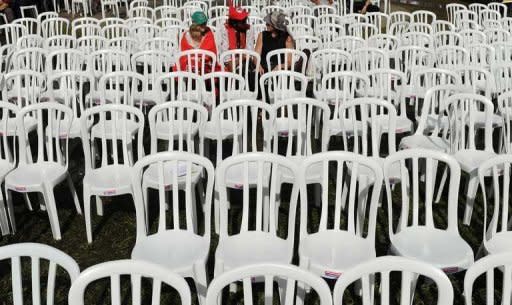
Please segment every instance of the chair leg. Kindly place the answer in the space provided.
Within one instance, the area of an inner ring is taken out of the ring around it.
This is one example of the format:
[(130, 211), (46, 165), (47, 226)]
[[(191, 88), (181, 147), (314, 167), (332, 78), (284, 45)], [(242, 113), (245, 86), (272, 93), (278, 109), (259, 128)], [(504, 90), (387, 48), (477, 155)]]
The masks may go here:
[(91, 218), (91, 206), (90, 202), (91, 198), (91, 195), (89, 191), (88, 186), (84, 184), (83, 189), (84, 212), (85, 218), (85, 222), (87, 239), (88, 243), (92, 243), (92, 230), (91, 225), (92, 227)]
[(197, 222), (198, 224), (197, 215), (197, 210), (196, 189), (196, 185), (192, 185), (191, 188), (192, 188), (191, 193), (192, 191), (191, 197), (192, 203), (191, 201), (192, 207), (191, 205), (192, 213), (192, 223), (194, 232), (198, 233), (198, 227)]
[(146, 232), (149, 232), (149, 214), (148, 195), (149, 189), (145, 183), (144, 184), (144, 179), (143, 181), (142, 188), (143, 194), (144, 206), (145, 218)]
[(478, 188), (478, 177), (476, 173), (476, 171), (473, 172), (475, 173), (470, 173), (469, 181), (467, 187), (467, 192), (466, 205), (464, 215), (464, 222), (465, 226), (470, 224), (473, 210), (474, 203), (476, 195)]
[(73, 197), (74, 203), (78, 214), (81, 215), (82, 213), (81, 207), (80, 204), (77, 193), (72, 180), (69, 174), (68, 174), (66, 178), (68, 185), (69, 188)]
[(47, 208), (47, 212), (50, 220), (50, 223), (54, 239), (59, 240), (61, 240), (61, 234), (58, 216), (56, 204), (54, 194), (53, 188), (49, 186), (45, 186), (44, 189), (43, 195), (45, 199), (45, 204)]
[(447, 176), (448, 172), (447, 174), (448, 169), (446, 167), (445, 169), (443, 172), (443, 173), (440, 184), (438, 190), (436, 198), (435, 203), (439, 203), (439, 202), (441, 198), (445, 183), (446, 183)]
[(28, 211), (33, 211), (33, 209), (28, 193), (23, 193), (23, 197), (28, 209), (30, 210)]
[(206, 303), (206, 294), (208, 285), (207, 280), (206, 269), (204, 263), (202, 265), (200, 262), (196, 262), (195, 264), (194, 262), (194, 277), (197, 293), (199, 304), (200, 305), (205, 305)]
[[(296, 305), (303, 305), (305, 301), (306, 290), (307, 288), (304, 283), (299, 283), (297, 284), (296, 301)], [(305, 257), (301, 257), (299, 263), (300, 268), (304, 270), (308, 270), (309, 268), (309, 259)]]
[(103, 216), (103, 204), (101, 199), (100, 196), (94, 196), (96, 197), (95, 199), (97, 214), (99, 216)]
[(7, 213), (8, 213), (11, 225), (11, 233), (14, 234), (16, 233), (16, 225), (14, 211), (13, 205), (12, 196), (9, 190), (10, 189), (5, 188), (5, 192), (7, 205)]
[(10, 233), (9, 225), (9, 221), (7, 213), (5, 204), (6, 204), (5, 198), (3, 194), (4, 193), (0, 191), (1, 200), (0, 203), (0, 227), (1, 233), (2, 235), (6, 235)]

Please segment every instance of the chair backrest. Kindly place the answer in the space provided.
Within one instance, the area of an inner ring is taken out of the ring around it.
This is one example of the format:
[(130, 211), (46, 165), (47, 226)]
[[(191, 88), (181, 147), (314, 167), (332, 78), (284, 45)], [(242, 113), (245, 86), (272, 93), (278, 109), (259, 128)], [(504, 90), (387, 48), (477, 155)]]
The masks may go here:
[(455, 71), (445, 69), (435, 68), (418, 68), (417, 71), (413, 71), (411, 78), (410, 84), (413, 86), (414, 90), (412, 97), (416, 98), (418, 97), (422, 97), (428, 89), (434, 86), (439, 85), (446, 85), (450, 84), (457, 85), (461, 84), (460, 74), (459, 76)]
[(9, 130), (9, 126), (13, 126), (12, 122), (16, 123), (16, 116), (19, 111), (19, 107), (12, 103), (0, 101), (0, 113), (1, 117), (0, 122), (0, 160), (11, 168), (14, 168), (16, 163), (17, 157), (17, 152), (16, 147), (11, 147)]
[(21, 37), (28, 34), (28, 30), (27, 29), (24, 25), (18, 24), (3, 24), (5, 25), (0, 25), (0, 41), (4, 42), (6, 45), (11, 44), (16, 44), (17, 40)]
[(423, 28), (430, 26), (426, 24), (411, 24), (409, 28), (409, 32), (400, 35), (400, 40), (403, 46), (417, 46), (429, 48), (429, 47), (433, 47), (433, 41), (432, 36), (430, 29), (426, 30), (429, 32), (423, 32), (427, 29)]
[(294, 49), (283, 48), (268, 52), (265, 59), (269, 71), (272, 71), (275, 67), (280, 67), (279, 70), (296, 71), (305, 74), (307, 62), (308, 60), (307, 56), (304, 52)]
[[(341, 151), (331, 151), (312, 155), (303, 160), (301, 168), (301, 176), (306, 177), (317, 174), (321, 187), (321, 192), (319, 198), (322, 202), (318, 203), (322, 210), (318, 226), (314, 225), (309, 221), (311, 214), (310, 210), (312, 203), (307, 201), (308, 195), (307, 189), (304, 183), (301, 191), (300, 234), (302, 240), (310, 234), (328, 231), (344, 231), (351, 235), (364, 239), (370, 249), (375, 247), (375, 242), (378, 202), (381, 191), (383, 174), (381, 166), (376, 160), (353, 153)], [(334, 210), (328, 207), (333, 203), (328, 197), (334, 197)], [(330, 177), (336, 177), (335, 183), (329, 183)], [(367, 191), (360, 191), (371, 188)]]
[[(84, 24), (73, 25), (72, 28), (72, 36), (78, 39), (78, 38), (82, 37), (91, 36), (100, 36), (102, 33), (102, 29), (98, 22), (98, 24), (88, 24), (84, 23)], [(88, 18), (90, 17), (85, 17)]]
[[(187, 283), (181, 276), (171, 272), (159, 265), (144, 261), (132, 260), (119, 260), (99, 264), (91, 267), (83, 271), (71, 287), (69, 294), (69, 304), (80, 305), (85, 305), (85, 293), (87, 289), (92, 283), (97, 282), (96, 285), (100, 284), (99, 280), (108, 279), (110, 288), (110, 301), (106, 301), (112, 304), (121, 304), (122, 297), (121, 276), (126, 275), (130, 276), (131, 289), (133, 305), (140, 305), (149, 303), (149, 300), (142, 302), (142, 287), (147, 287), (143, 284), (143, 279), (150, 279), (152, 284), (151, 294), (152, 296), (152, 304), (159, 305), (161, 292), (167, 285), (177, 291), (181, 301), (181, 305), (191, 305), (191, 296), (190, 289)], [(103, 302), (98, 299), (97, 302)]]
[[(273, 137), (274, 141), (273, 148), (275, 153), (279, 153), (288, 157), (305, 157), (320, 152), (327, 151), (329, 139), (329, 126), (328, 122), (331, 116), (331, 112), (327, 103), (310, 98), (303, 97), (297, 98), (285, 99), (273, 105), (273, 110), (276, 121)], [(316, 145), (313, 140), (313, 136), (317, 132), (321, 139), (320, 145)], [(279, 151), (278, 147), (287, 147), (283, 153)], [(322, 121), (322, 126), (320, 126), (316, 120)]]
[(434, 33), (446, 31), (455, 31), (455, 27), (453, 23), (450, 22), (445, 20), (437, 20), (432, 23), (432, 26)]
[(336, 38), (330, 45), (331, 48), (334, 48), (342, 50), (351, 53), (356, 50), (363, 48), (366, 46), (366, 41), (363, 39), (359, 37), (351, 36), (343, 36)]
[(27, 35), (22, 37), (17, 40), (16, 47), (17, 49), (34, 48), (41, 48), (43, 47), (44, 39), (39, 35)]
[(484, 34), (487, 38), (487, 43), (491, 44), (498, 43), (505, 43), (510, 42), (510, 34), (507, 30), (500, 28), (492, 28), (484, 30)]
[(389, 60), (387, 54), (383, 51), (379, 49), (375, 48), (365, 47), (367, 48), (360, 48), (352, 51), (352, 69), (358, 72), (366, 72), (374, 69), (385, 68), (389, 68)]
[[(105, 47), (100, 48), (102, 49), (105, 48), (124, 52), (130, 55), (134, 54), (138, 51), (140, 46), (140, 42), (131, 37), (126, 37), (122, 36), (117, 38), (110, 39), (105, 43)], [(144, 41), (144, 47), (145, 45), (146, 41), (145, 43)]]
[(27, 32), (27, 34), (35, 34), (39, 35), (40, 33), (40, 25), (39, 21), (35, 18), (27, 17), (23, 18), (21, 18), (13, 20), (11, 24), (19, 24), (24, 26)]
[(462, 85), (466, 87), (469, 92), (480, 94), (492, 100), (492, 96), (495, 91), (495, 83), (493, 74), (487, 69), (483, 67), (475, 66), (471, 66), (467, 66), (456, 71), (461, 75), (461, 79), (463, 80)]
[(41, 48), (27, 48), (16, 51), (12, 54), (11, 61), (11, 70), (30, 70), (38, 72), (45, 73), (46, 63), (46, 59), (47, 53), (45, 49)]
[[(216, 140), (221, 144), (227, 133), (232, 135), (233, 142), (231, 156), (253, 152), (271, 152), (271, 143), (275, 126), (275, 114), (271, 106), (260, 101), (254, 100), (237, 100), (223, 103), (216, 107), (212, 114), (212, 120), (215, 130)], [(217, 164), (220, 164), (223, 158), (226, 154), (223, 150), (223, 145), (219, 144), (217, 147)], [(263, 131), (262, 137), (258, 133), (259, 129)]]
[[(85, 158), (85, 169), (86, 171), (96, 168), (96, 158), (93, 159), (92, 150), (92, 146), (96, 144), (94, 148), (100, 159), (99, 167), (103, 167), (111, 165), (125, 165), (132, 166), (134, 161), (134, 148), (137, 152), (137, 157), (135, 160), (141, 159), (144, 154), (142, 143), (144, 123), (144, 114), (138, 109), (131, 106), (115, 104), (108, 104), (88, 108), (82, 115), (80, 119), (81, 128), (82, 142)], [(116, 143), (120, 143), (120, 145), (110, 145), (109, 142)], [(94, 117), (98, 117), (97, 121)]]
[(465, 67), (469, 62), (469, 55), (468, 51), (464, 48), (459, 46), (444, 46), (436, 49), (435, 53), (436, 59), (436, 67), (438, 68), (452, 70)]
[[(437, 305), (453, 304), (454, 293), (450, 280), (441, 270), (421, 261), (403, 257), (393, 256), (386, 256), (377, 258), (354, 267), (343, 274), (336, 283), (333, 294), (334, 304), (338, 305), (345, 304), (348, 302), (344, 298), (344, 292), (353, 287), (354, 283), (360, 282), (362, 287), (361, 294), (362, 304), (367, 305), (377, 303), (384, 305), (395, 304), (400, 304), (402, 305), (411, 304), (415, 290), (413, 285), (419, 276), (422, 280), (426, 278), (434, 283), (437, 288)], [(395, 287), (396, 283), (390, 279), (396, 271), (401, 276), (397, 283), (401, 283), (399, 299), (390, 298), (391, 292), (391, 287)], [(374, 286), (380, 287), (380, 300), (376, 301)], [(374, 284), (377, 278), (380, 285)]]
[[(63, 166), (67, 169), (68, 163), (68, 138), (69, 132), (73, 118), (73, 111), (67, 106), (54, 102), (47, 102), (29, 105), (23, 108), (18, 112), (17, 119), (17, 127), (19, 131), (17, 135), (20, 141), (20, 147), (36, 146), (38, 148), (30, 151), (37, 151), (37, 155), (35, 159), (29, 154), (30, 150), (24, 149), (20, 149), (20, 156), (19, 163), (24, 165), (36, 162), (50, 162), (57, 163)], [(29, 141), (28, 137), (30, 128), (30, 118), (36, 119), (37, 141)]]
[(89, 56), (88, 68), (94, 76), (98, 79), (105, 74), (113, 72), (122, 71), (131, 71), (130, 56), (128, 53), (122, 51), (109, 49), (104, 49), (91, 53)]
[(246, 81), (241, 75), (230, 72), (212, 72), (203, 75), (203, 78), (205, 86), (205, 95), (203, 99), (203, 104), (211, 110), (215, 109), (217, 105), (232, 100), (236, 100), (242, 98), (242, 93), (246, 85)]
[(79, 72), (83, 70), (83, 66), (86, 62), (84, 53), (82, 51), (73, 49), (61, 49), (50, 52), (47, 56), (46, 59), (46, 74), (50, 75), (56, 72), (73, 71)]
[(398, 47), (394, 54), (394, 68), (406, 74), (408, 84), (412, 79), (414, 74), (418, 69), (425, 68), (429, 68), (434, 66), (435, 61), (435, 57), (434, 52), (430, 48), (419, 46), (409, 46), (402, 46)]
[(486, 37), (484, 33), (480, 31), (471, 29), (466, 29), (461, 31), (460, 30), (459, 34), (462, 38), (461, 44), (459, 44), (463, 47), (467, 47), (474, 44), (485, 44), (486, 42)]
[(77, 41), (75, 37), (68, 35), (58, 35), (47, 38), (44, 43), (44, 47), (48, 53), (49, 52), (65, 49), (75, 49), (77, 45)]
[[(510, 295), (511, 266), (512, 264), (510, 253), (506, 252), (487, 256), (480, 259), (473, 264), (466, 272), (464, 280), (464, 294), (465, 304), (469, 305), (476, 304), (496, 304), (504, 302)], [(478, 289), (478, 293), (476, 293), (476, 283), (479, 283)], [(496, 286), (501, 284), (501, 288)]]
[(448, 20), (450, 23), (455, 24), (455, 13), (460, 10), (465, 10), (467, 9), (465, 5), (456, 3), (450, 3), (446, 5), (446, 8)]
[(388, 137), (387, 142), (387, 155), (392, 155), (396, 150), (396, 139), (395, 132), (387, 132), (396, 130), (396, 119), (397, 115), (394, 105), (387, 101), (375, 98), (356, 98), (339, 106), (339, 117), (344, 148), (349, 151), (365, 156), (381, 157), (385, 156), (381, 151), (382, 134), (387, 133)]
[(66, 105), (73, 110), (74, 118), (79, 118), (81, 114), (85, 111), (87, 104), (85, 100), (85, 96), (90, 90), (90, 84), (94, 84), (94, 78), (92, 74), (86, 71), (61, 71), (54, 73), (48, 77), (48, 91), (50, 95), (50, 101), (55, 101)]
[(67, 18), (59, 17), (57, 18), (52, 18), (46, 19), (41, 22), (41, 34), (44, 38), (48, 38), (57, 35), (68, 35), (71, 33), (70, 28), (70, 22)]
[(3, 101), (15, 103), (19, 108), (23, 108), (28, 105), (38, 103), (41, 94), (46, 88), (46, 77), (41, 73), (30, 70), (15, 70), (4, 75), (3, 79), (2, 94)]
[(442, 117), (445, 117), (446, 105), (446, 99), (451, 95), (464, 92), (464, 88), (460, 85), (446, 84), (448, 85), (437, 85), (433, 86), (426, 91), (422, 106), (420, 112), (419, 105), (416, 105), (416, 120), (418, 123), (415, 133), (419, 135), (427, 134), (436, 135), (442, 134), (443, 139), (447, 137), (449, 129), (442, 120)]
[[(135, 99), (137, 98), (137, 101), (144, 101), (145, 94), (147, 93), (144, 89), (146, 86), (146, 81), (144, 77), (137, 73), (129, 71), (119, 71), (115, 72), (107, 73), (100, 78), (98, 88), (100, 95), (99, 100), (101, 105), (109, 103), (114, 104), (123, 104), (135, 107), (136, 103)], [(139, 106), (142, 107), (143, 103), (139, 103)]]
[[(298, 36), (294, 36), (295, 44), (295, 48), (300, 51), (305, 52), (305, 50), (314, 51), (319, 50), (322, 45), (321, 39), (313, 35), (300, 35)], [(305, 72), (308, 73), (308, 71)], [(309, 68), (308, 66), (307, 69)]]
[(387, 13), (379, 12), (367, 12), (365, 15), (367, 19), (368, 23), (369, 23), (377, 27), (378, 33), (379, 34), (383, 33), (383, 29), (385, 32), (388, 21), (388, 15)]
[(172, 101), (174, 102), (160, 104), (153, 107), (148, 114), (148, 120), (150, 129), (151, 143), (151, 154), (155, 154), (162, 149), (157, 140), (162, 140), (167, 141), (167, 148), (163, 151), (183, 151), (193, 153), (197, 153), (194, 141), (196, 134), (199, 138), (199, 154), (202, 155), (203, 145), (204, 126), (208, 119), (208, 112), (206, 108), (199, 104), (187, 101)]
[[(382, 50), (391, 54), (397, 49), (400, 44), (400, 43), (399, 39), (395, 36), (388, 34), (378, 34), (371, 37), (367, 40), (368, 47), (377, 48)], [(391, 57), (390, 55), (387, 56)]]
[[(305, 75), (299, 72), (282, 70), (277, 71), (267, 72), (260, 77), (259, 83), (263, 98), (263, 101), (269, 103), (277, 103), (285, 99), (292, 97), (306, 97), (307, 79)], [(268, 92), (269, 101), (267, 101), (267, 96), (263, 92)]]
[[(324, 102), (335, 106), (334, 110), (331, 114), (331, 119), (338, 118), (339, 112), (339, 107), (343, 104), (354, 99), (356, 94), (366, 96), (370, 81), (366, 74), (358, 72), (335, 72), (325, 75), (322, 79), (322, 83), (321, 92), (324, 92), (323, 96)], [(334, 94), (324, 94), (331, 91)]]
[[(213, 164), (206, 158), (193, 153), (183, 152), (162, 152), (147, 156), (136, 162), (132, 171), (132, 183), (134, 190), (134, 199), (136, 211), (137, 232), (136, 239), (140, 241), (153, 234), (162, 234), (166, 231), (172, 230), (177, 231), (187, 231), (197, 235), (209, 244), (210, 236), (211, 206), (215, 174)], [(142, 194), (147, 191), (143, 187), (148, 175), (152, 175), (151, 179), (156, 181), (158, 193), (159, 214), (157, 232), (146, 232), (149, 226), (146, 222), (147, 216), (147, 207), (149, 203), (143, 201), (149, 197)], [(204, 233), (200, 234), (194, 230), (195, 212), (196, 207), (192, 200), (195, 191), (194, 182), (198, 175), (205, 178), (204, 212), (203, 227)], [(179, 198), (179, 191), (184, 191), (184, 200)], [(167, 214), (167, 210), (172, 211), (172, 216)], [(167, 192), (172, 192), (172, 196), (167, 196)], [(185, 209), (180, 207), (184, 203)]]
[(424, 10), (418, 10), (413, 12), (412, 13), (412, 22), (430, 24), (432, 24), (437, 18), (436, 14), (430, 11)]
[[(389, 156), (385, 159), (383, 169), (388, 201), (389, 232), (392, 243), (396, 234), (409, 227), (425, 226), (432, 229), (445, 230), (453, 234), (458, 234), (458, 201), (461, 169), (456, 159), (446, 153), (433, 150), (417, 149), (406, 149)], [(443, 166), (447, 169), (449, 176), (446, 218), (442, 220), (435, 215), (434, 204), (434, 189), (441, 177), (438, 172)], [(399, 196), (393, 197), (391, 185), (397, 182), (396, 178), (400, 179), (401, 187), (401, 192)], [(395, 168), (399, 168), (399, 172), (396, 172)]]
[(379, 30), (375, 25), (368, 23), (364, 22), (366, 23), (356, 22), (358, 23), (353, 23), (349, 25), (348, 30), (348, 32), (350, 35), (362, 38), (366, 40), (372, 36), (377, 34), (378, 32), (379, 34)]
[(351, 54), (345, 51), (340, 50), (336, 49), (321, 49), (312, 53), (311, 56), (310, 63), (313, 69), (313, 76), (314, 88), (318, 90), (321, 85), (323, 76), (324, 76), (330, 73), (344, 71), (350, 68), (352, 63), (352, 58)]
[(99, 21), (99, 25), (103, 28), (104, 28), (111, 25), (123, 25), (125, 24), (125, 20), (121, 18), (117, 17), (106, 17), (108, 18), (103, 18)]
[(501, 114), (504, 123), (502, 135), (503, 137), (503, 143), (504, 147), (500, 147), (504, 152), (508, 153), (512, 152), (512, 125), (511, 127), (512, 119), (512, 91), (505, 91), (498, 95), (497, 106), (499, 114)]
[(213, 71), (217, 63), (217, 58), (216, 54), (210, 51), (205, 50), (201, 49), (186, 50), (188, 51), (179, 52), (176, 56), (177, 61), (179, 60), (180, 64), (178, 66), (178, 70), (185, 71), (195, 73), (201, 75), (203, 75), (209, 72)]
[(77, 49), (81, 50), (85, 54), (91, 54), (97, 51), (104, 49), (107, 44), (107, 39), (101, 36), (87, 36), (79, 38), (78, 37), (77, 44)]
[(57, 12), (49, 11), (47, 12), (43, 12), (39, 14), (38, 13), (37, 19), (38, 19), (40, 23), (45, 20), (48, 19), (60, 17), (59, 16)]
[(496, 93), (498, 94), (506, 92), (512, 89), (512, 64), (508, 63), (496, 63), (491, 69), (494, 76), (496, 87)]
[[(400, 115), (405, 116), (406, 112), (405, 98), (403, 88), (407, 80), (405, 74), (397, 70), (389, 69), (378, 69), (367, 72), (370, 82), (370, 88), (371, 96), (392, 103), (396, 108)], [(400, 133), (405, 131), (396, 130), (396, 132)]]
[[(240, 235), (251, 231), (266, 234), (273, 238), (282, 238), (286, 243), (286, 253), (291, 261), (294, 243), (296, 211), (299, 191), (302, 179), (299, 172), (297, 164), (285, 157), (270, 153), (253, 153), (241, 154), (224, 159), (216, 168), (216, 186), (219, 193), (220, 203), (220, 217), (219, 242), (234, 235)], [(244, 199), (240, 203), (242, 210), (240, 217), (232, 213), (228, 213), (229, 203), (227, 195), (228, 188), (242, 191)], [(281, 182), (284, 173), (293, 180), (288, 181), (292, 186), (288, 210), (282, 205), (277, 208), (280, 203), (283, 184)], [(241, 176), (234, 183), (229, 177), (233, 175)], [(250, 188), (256, 191), (255, 196), (249, 196)], [(276, 215), (279, 209), (279, 214), (286, 213), (284, 219)], [(252, 205), (256, 209), (250, 208)]]
[(120, 24), (114, 24), (108, 25), (102, 28), (102, 35), (100, 35), (104, 37), (107, 39), (111, 39), (121, 37), (129, 37), (130, 33), (130, 28), (126, 25), (124, 23)]
[[(171, 54), (165, 51), (161, 50), (150, 50), (146, 51), (143, 51), (133, 54), (131, 61), (132, 71), (140, 71), (140, 74), (145, 77), (146, 81), (146, 86), (152, 86), (158, 83), (158, 79), (159, 79), (161, 75), (171, 72), (173, 61)], [(149, 90), (149, 88), (147, 87), (144, 89)]]
[[(231, 68), (231, 72), (238, 74), (246, 80), (253, 78), (256, 84), (258, 84), (259, 74), (258, 69), (251, 70), (252, 64), (256, 67), (260, 67), (261, 59), (259, 53), (251, 50), (241, 49), (234, 50), (230, 50), (226, 51), (219, 56), (219, 61), (223, 70), (226, 70), (226, 64), (230, 62)], [(252, 92), (257, 97), (259, 90), (259, 86), (255, 85), (253, 90), (251, 91), (249, 80), (245, 82), (244, 90), (248, 92)]]
[[(78, 277), (80, 273), (79, 267), (72, 257), (57, 249), (43, 244), (29, 243), (17, 243), (0, 247), (0, 261), (9, 260), (12, 285), (12, 304), (17, 305), (25, 304), (23, 296), (30, 288), (22, 286), (24, 281), (31, 279), (31, 298), (30, 302), (33, 304), (53, 304), (55, 297), (58, 293), (67, 293), (67, 288), (63, 289), (64, 285), (62, 270), (64, 270), (72, 285)], [(41, 278), (46, 274), (47, 278), (47, 282), (41, 286)], [(30, 264), (25, 263), (25, 258), (30, 258)], [(26, 274), (27, 266), (31, 274)], [(46, 297), (41, 293), (46, 292)], [(56, 283), (58, 278), (58, 286)]]
[[(175, 40), (169, 38), (161, 37), (155, 37), (144, 41), (142, 48), (140, 49), (143, 50), (156, 50), (165, 52), (171, 54), (176, 53), (179, 47), (179, 46)], [(137, 40), (133, 39), (134, 43), (138, 44)]]
[(498, 65), (502, 64), (506, 64), (510, 63), (510, 59), (512, 58), (512, 43), (508, 42), (496, 42), (490, 47), (494, 52), (495, 57), (494, 58), (494, 63)]
[(484, 43), (482, 44), (472, 44), (466, 47), (469, 53), (469, 62), (470, 66), (475, 66), (483, 68), (490, 70), (494, 65), (496, 60), (495, 49), (494, 47)]
[(205, 85), (203, 77), (194, 73), (182, 71), (176, 71), (178, 72), (173, 72), (163, 75), (161, 75), (157, 81), (157, 92), (159, 89), (160, 95), (160, 102), (173, 101), (188, 101), (202, 104), (205, 90)]
[[(206, 299), (206, 305), (217, 305), (219, 297), (223, 294), (224, 288), (242, 282), (243, 286), (243, 297), (246, 305), (251, 304), (256, 295), (255, 291), (256, 287), (253, 286), (253, 279), (260, 278), (264, 278), (264, 283), (265, 305), (269, 305), (279, 301), (274, 300), (274, 288), (275, 283), (285, 281), (286, 285), (286, 290), (283, 289), (282, 304), (293, 304), (296, 296), (296, 288), (297, 283), (310, 288), (319, 296), (319, 305), (332, 305), (332, 300), (329, 287), (323, 279), (314, 274), (292, 265), (264, 264), (258, 264), (238, 268), (228, 271), (216, 277), (210, 284)], [(230, 293), (227, 300), (239, 299), (236, 296), (232, 298)]]

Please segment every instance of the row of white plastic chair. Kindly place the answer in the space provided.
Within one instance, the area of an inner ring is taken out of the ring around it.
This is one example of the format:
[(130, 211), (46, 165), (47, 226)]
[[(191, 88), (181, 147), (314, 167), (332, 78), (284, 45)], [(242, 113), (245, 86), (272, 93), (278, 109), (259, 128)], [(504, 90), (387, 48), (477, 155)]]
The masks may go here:
[[(347, 304), (345, 293), (349, 292), (356, 298), (361, 298), (364, 304), (374, 297), (374, 287), (378, 281), (381, 287), (377, 297), (383, 305), (393, 304), (394, 293), (400, 293), (400, 303), (409, 302), (417, 290), (414, 278), (423, 277), (429, 280), (427, 285), (436, 285), (436, 304), (452, 304), (454, 300), (454, 293), (449, 279), (440, 271), (420, 262), (409, 259), (389, 256), (375, 259), (355, 266), (348, 271), (337, 281), (332, 293), (325, 281), (315, 275), (291, 265), (262, 263), (238, 268), (214, 278), (209, 285), (205, 298), (199, 302), (203, 305), (215, 305), (222, 304), (242, 298), (248, 301), (262, 294), (265, 296), (265, 305), (271, 304), (277, 296), (283, 303), (304, 302), (301, 295), (305, 287), (314, 291), (320, 305)], [(32, 287), (31, 295), (33, 303), (38, 303), (45, 299), (39, 278), (46, 274), (38, 267), (46, 261), (50, 263), (49, 282), (52, 289), (46, 290), (46, 300), (52, 305), (58, 292), (62, 292), (69, 300), (70, 304), (79, 305), (85, 303), (87, 289), (96, 286), (106, 279), (111, 290), (109, 298), (113, 305), (121, 302), (122, 289), (131, 285), (132, 304), (139, 305), (152, 294), (152, 304), (161, 304), (164, 287), (170, 287), (177, 292), (176, 297), (182, 305), (192, 305), (192, 295), (188, 284), (181, 276), (157, 264), (135, 260), (123, 260), (101, 263), (80, 272), (78, 265), (71, 257), (57, 249), (41, 244), (24, 243), (0, 247), (0, 260), (10, 260), (13, 287), (13, 300), (15, 305), (19, 305), (23, 303), (22, 266), (22, 259), (31, 257)], [(486, 304), (493, 304), (494, 296), (494, 273), (497, 269), (508, 270), (511, 263), (510, 256), (499, 255), (483, 258), (466, 275), (464, 282), (464, 295), (468, 305), (472, 305), (473, 289), (476, 279), (487, 276), (486, 290), (491, 292), (487, 294)], [(228, 294), (228, 301), (220, 298), (226, 288), (235, 285), (241, 285), (241, 295)], [(69, 285), (63, 281), (55, 282), (57, 267), (69, 275)], [(396, 273), (401, 280), (401, 287), (393, 287), (390, 276)], [(360, 295), (353, 295), (354, 283), (362, 283)], [(503, 284), (498, 290), (505, 296), (510, 292), (507, 285)], [(265, 283), (261, 289), (254, 285), (255, 279), (261, 279)], [(277, 284), (281, 289), (276, 297), (273, 286)], [(130, 276), (130, 282), (121, 281), (121, 276)], [(153, 281), (153, 285), (140, 285), (149, 280)], [(69, 293), (63, 287), (69, 287)], [(92, 299), (99, 296), (93, 294)]]

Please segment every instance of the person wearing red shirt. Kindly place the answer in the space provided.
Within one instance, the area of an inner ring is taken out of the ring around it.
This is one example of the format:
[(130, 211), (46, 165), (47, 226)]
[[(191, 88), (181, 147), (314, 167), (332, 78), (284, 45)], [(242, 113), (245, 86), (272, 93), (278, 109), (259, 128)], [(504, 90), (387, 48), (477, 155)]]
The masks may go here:
[[(185, 51), (195, 49), (200, 49), (210, 51), (217, 55), (217, 49), (214, 35), (207, 25), (208, 20), (206, 16), (203, 12), (199, 11), (192, 14), (192, 24), (187, 32), (182, 37), (180, 44), (180, 50)], [(178, 69), (182, 71), (187, 71), (197, 73), (202, 73), (197, 68), (202, 66), (201, 63), (189, 63), (186, 57), (181, 57), (179, 60), (179, 65)], [(205, 69), (204, 73), (208, 73), (219, 69), (216, 67), (212, 67), (212, 62), (205, 62)], [(206, 60), (211, 61), (208, 57)], [(202, 61), (202, 58), (198, 59)]]
[[(230, 4), (228, 12), (228, 18), (221, 33), (220, 43), (219, 48), (221, 54), (226, 51), (231, 50), (242, 49), (246, 49), (249, 43), (248, 39), (250, 39), (249, 34), (250, 26), (247, 21), (249, 14), (246, 10), (240, 7), (236, 7)], [(229, 61), (224, 63), (226, 71), (233, 71), (232, 63)]]

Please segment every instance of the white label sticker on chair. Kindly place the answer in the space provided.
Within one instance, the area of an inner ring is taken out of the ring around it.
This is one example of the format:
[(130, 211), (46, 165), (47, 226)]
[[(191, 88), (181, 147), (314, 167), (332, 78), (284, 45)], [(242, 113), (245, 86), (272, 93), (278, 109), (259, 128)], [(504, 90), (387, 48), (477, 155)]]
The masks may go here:
[(325, 271), (323, 276), (324, 278), (333, 279), (338, 279), (342, 274), (341, 272), (329, 271)]
[(16, 186), (15, 189), (17, 191), (26, 191), (26, 187), (20, 186)]
[(104, 195), (110, 196), (108, 195), (114, 195), (116, 194), (116, 190), (106, 190), (108, 191), (104, 191)]
[(441, 270), (447, 274), (455, 273), (459, 271), (459, 268), (457, 267), (446, 267)]

